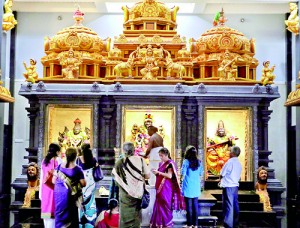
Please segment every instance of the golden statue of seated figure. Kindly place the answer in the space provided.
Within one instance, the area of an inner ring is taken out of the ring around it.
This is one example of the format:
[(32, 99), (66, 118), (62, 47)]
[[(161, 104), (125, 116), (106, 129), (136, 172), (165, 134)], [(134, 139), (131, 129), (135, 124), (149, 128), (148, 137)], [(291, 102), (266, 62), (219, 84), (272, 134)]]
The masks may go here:
[(230, 54), (227, 49), (224, 56), (224, 58), (221, 63), (219, 68), (218, 69), (219, 73), (220, 71), (220, 81), (224, 80), (228, 80), (235, 81), (237, 71), (237, 67), (235, 63), (236, 61), (236, 59), (235, 58), (231, 59)]
[(72, 48), (68, 51), (68, 53), (67, 57), (63, 55), (60, 58), (60, 63), (62, 66), (62, 73), (63, 77), (67, 79), (71, 79), (78, 78), (79, 72), (79, 66), (81, 63), (80, 59), (77, 57), (76, 57), (74, 52)]
[(269, 69), (270, 61), (267, 61), (263, 62), (264, 69), (263, 67), (262, 71), (262, 75), (261, 82), (263, 86), (267, 85), (268, 84), (273, 84), (273, 82), (276, 76), (274, 74), (275, 65), (274, 65), (270, 68)]
[(143, 77), (142, 79), (149, 80), (157, 79), (157, 76), (159, 69), (157, 61), (158, 60), (154, 55), (153, 49), (151, 45), (148, 45), (148, 46), (145, 57), (142, 59), (142, 63), (145, 63), (145, 67), (140, 70), (140, 74), (141, 73)]
[(298, 8), (296, 3), (291, 3), (289, 4), (290, 8), (290, 14), (287, 20), (285, 20), (285, 25), (286, 23), (287, 28), (290, 32), (295, 33), (297, 36), (299, 32), (299, 23)]
[(26, 70), (25, 74), (24, 72), (23, 74), (26, 79), (26, 81), (33, 83), (35, 83), (38, 78), (38, 75), (36, 71), (36, 61), (34, 59), (30, 59), (30, 64), (31, 65), (27, 66), (24, 60), (23, 64)]
[(16, 21), (12, 11), (11, 7), (12, 9), (13, 1), (11, 0), (6, 0), (4, 4), (4, 8), (3, 21), (2, 27), (4, 31), (8, 31), (15, 27), (16, 23), (17, 25), (17, 19)]

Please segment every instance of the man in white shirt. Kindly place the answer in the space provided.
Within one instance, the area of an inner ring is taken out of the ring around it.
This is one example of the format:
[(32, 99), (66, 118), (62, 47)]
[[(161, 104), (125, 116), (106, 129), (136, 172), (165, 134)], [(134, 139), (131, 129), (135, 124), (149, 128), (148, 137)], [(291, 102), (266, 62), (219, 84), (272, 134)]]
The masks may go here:
[(238, 227), (239, 221), (239, 211), (238, 196), (238, 192), (239, 182), (242, 170), (242, 166), (238, 158), (240, 154), (240, 149), (237, 145), (231, 148), (230, 154), (230, 158), (227, 162), (223, 167), (220, 174), (221, 181), (219, 186), (223, 188), (223, 206), (224, 228), (231, 228)]

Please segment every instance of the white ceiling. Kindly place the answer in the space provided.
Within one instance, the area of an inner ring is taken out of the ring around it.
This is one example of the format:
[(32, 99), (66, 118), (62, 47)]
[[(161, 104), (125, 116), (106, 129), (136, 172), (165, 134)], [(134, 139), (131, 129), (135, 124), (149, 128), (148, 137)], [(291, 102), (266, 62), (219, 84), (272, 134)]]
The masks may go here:
[[(195, 6), (191, 13), (194, 14), (214, 14), (223, 7), (226, 14), (283, 14), (289, 12), (289, 0), (160, 0), (160, 2), (171, 3), (174, 5), (179, 5), (183, 3), (195, 3)], [(107, 10), (107, 3), (113, 3), (118, 6), (116, 12), (113, 13), (122, 13), (122, 11), (118, 4), (131, 6), (132, 4), (143, 0), (48, 0), (50, 1), (42, 0), (13, 0), (13, 10), (20, 12), (74, 12), (78, 3), (82, 11), (86, 13), (90, 12), (97, 13), (112, 13)], [(178, 14), (182, 13), (179, 8)]]

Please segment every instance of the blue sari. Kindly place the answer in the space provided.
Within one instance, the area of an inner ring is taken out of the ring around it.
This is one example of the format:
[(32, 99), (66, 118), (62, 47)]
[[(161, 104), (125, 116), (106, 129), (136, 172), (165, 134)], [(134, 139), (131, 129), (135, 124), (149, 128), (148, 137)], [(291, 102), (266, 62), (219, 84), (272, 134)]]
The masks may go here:
[[(54, 189), (55, 214), (55, 227), (58, 228), (67, 227), (74, 228), (79, 226), (78, 209), (75, 203), (74, 197), (71, 195), (71, 191), (63, 180), (58, 177)], [(84, 175), (81, 167), (77, 166), (73, 168), (65, 168), (58, 166), (57, 170), (63, 173), (74, 182), (79, 182), (80, 179), (84, 179)]]

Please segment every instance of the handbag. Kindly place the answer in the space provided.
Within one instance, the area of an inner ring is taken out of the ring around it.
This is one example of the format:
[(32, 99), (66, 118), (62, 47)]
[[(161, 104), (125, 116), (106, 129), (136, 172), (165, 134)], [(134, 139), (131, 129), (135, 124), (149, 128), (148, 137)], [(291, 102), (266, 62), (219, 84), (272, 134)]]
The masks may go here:
[(49, 188), (54, 189), (54, 183), (53, 185), (52, 180), (54, 172), (55, 158), (54, 159), (53, 168), (49, 170), (48, 171), (44, 180), (44, 184), (48, 186)]
[(141, 207), (142, 209), (146, 209), (149, 205), (150, 201), (150, 194), (148, 190), (146, 188), (144, 183), (144, 191), (143, 195), (141, 199)]
[[(150, 201), (150, 192), (146, 189), (146, 185), (144, 180), (144, 192), (141, 199), (141, 207), (142, 209), (146, 209), (149, 205)], [(142, 165), (142, 171), (144, 174), (144, 168), (142, 159), (141, 157)]]
[(93, 177), (95, 182), (97, 182), (103, 179), (104, 178), (102, 170), (99, 164), (97, 167), (96, 165), (93, 169)]

